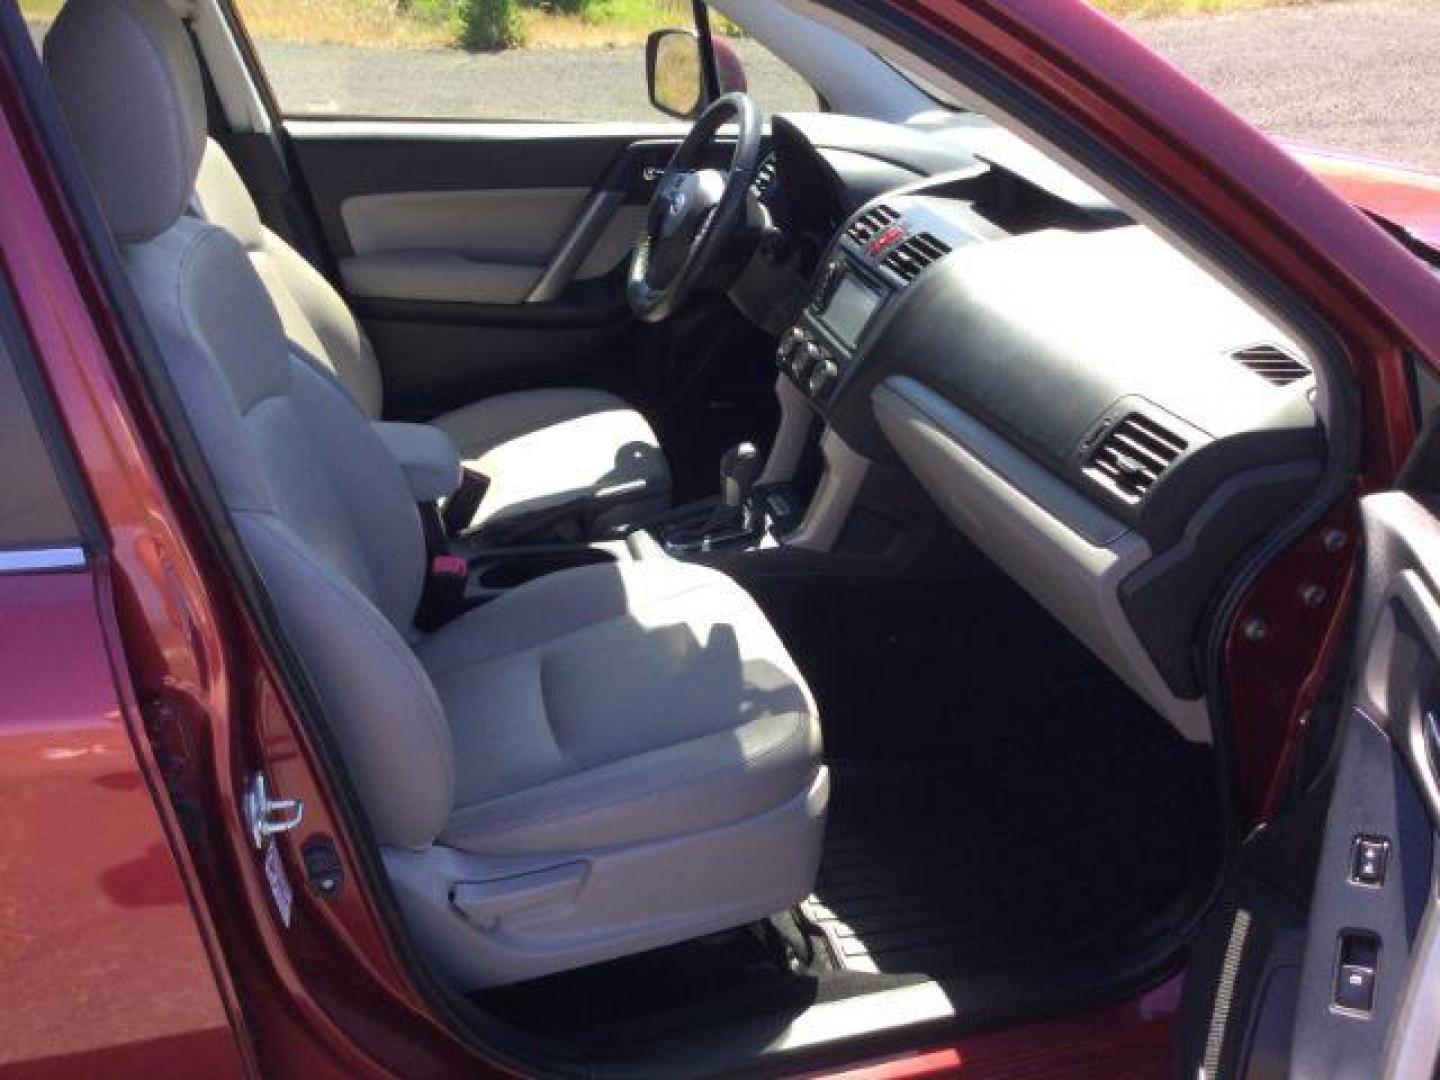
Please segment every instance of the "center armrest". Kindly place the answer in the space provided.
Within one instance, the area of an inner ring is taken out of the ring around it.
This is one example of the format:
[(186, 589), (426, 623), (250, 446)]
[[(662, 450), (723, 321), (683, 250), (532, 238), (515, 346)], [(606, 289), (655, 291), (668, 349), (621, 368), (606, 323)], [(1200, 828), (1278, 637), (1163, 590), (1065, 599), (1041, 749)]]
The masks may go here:
[(433, 502), (450, 495), (460, 486), (462, 476), (459, 452), (450, 435), (432, 425), (394, 422), (373, 422), (372, 427), (400, 467), (417, 504)]

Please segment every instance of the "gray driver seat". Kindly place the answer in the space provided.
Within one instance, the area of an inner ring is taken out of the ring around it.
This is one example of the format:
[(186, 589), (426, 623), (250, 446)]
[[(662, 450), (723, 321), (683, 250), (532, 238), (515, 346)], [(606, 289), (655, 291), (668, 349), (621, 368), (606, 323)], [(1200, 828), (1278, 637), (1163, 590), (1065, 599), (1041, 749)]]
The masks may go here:
[(726, 575), (663, 557), (564, 571), (525, 585), (427, 635), (413, 624), (425, 572), (425, 546), (413, 488), (382, 437), (404, 428), (445, 444), (432, 428), (373, 423), (348, 392), (292, 347), (250, 252), (222, 227), (186, 213), (206, 142), (198, 69), (181, 26), (162, 0), (70, 0), (46, 38), (46, 65), (155, 341), (236, 530), (274, 605), (282, 628), (313, 683), (413, 934), (434, 963), (467, 989), (523, 980), (741, 925), (788, 907), (809, 892), (817, 869), (828, 791), (816, 706), (793, 662), (755, 602)]

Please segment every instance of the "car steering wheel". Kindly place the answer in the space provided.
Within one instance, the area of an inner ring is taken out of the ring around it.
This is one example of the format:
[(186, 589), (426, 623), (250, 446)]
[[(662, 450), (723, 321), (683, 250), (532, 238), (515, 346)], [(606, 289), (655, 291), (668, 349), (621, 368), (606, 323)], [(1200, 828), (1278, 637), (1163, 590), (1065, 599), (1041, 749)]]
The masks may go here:
[[(626, 293), (634, 314), (645, 322), (660, 322), (673, 314), (713, 267), (735, 231), (746, 218), (748, 190), (756, 168), (762, 132), (762, 117), (749, 96), (736, 92), (718, 97), (701, 115), (674, 154), (658, 182), (648, 210), (647, 219), (632, 255)], [(702, 166), (722, 124), (733, 119), (739, 127), (728, 171)]]

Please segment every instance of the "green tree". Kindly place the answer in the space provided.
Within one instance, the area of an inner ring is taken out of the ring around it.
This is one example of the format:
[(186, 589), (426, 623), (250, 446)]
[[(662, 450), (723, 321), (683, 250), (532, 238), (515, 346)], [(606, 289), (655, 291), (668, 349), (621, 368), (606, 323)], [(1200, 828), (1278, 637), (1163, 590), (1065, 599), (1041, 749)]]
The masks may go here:
[(460, 38), (463, 48), (479, 50), (493, 50), (513, 48), (522, 44), (524, 35), (516, 0), (462, 0), (460, 11), (461, 34)]

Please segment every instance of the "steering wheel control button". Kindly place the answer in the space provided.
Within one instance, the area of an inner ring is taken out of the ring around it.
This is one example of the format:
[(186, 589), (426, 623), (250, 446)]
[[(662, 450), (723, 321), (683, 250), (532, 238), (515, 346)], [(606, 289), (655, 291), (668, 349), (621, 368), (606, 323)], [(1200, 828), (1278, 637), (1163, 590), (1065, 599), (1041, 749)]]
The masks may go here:
[(1355, 884), (1372, 887), (1381, 887), (1385, 881), (1390, 845), (1387, 839), (1362, 835), (1355, 837), (1353, 848), (1350, 881)]

